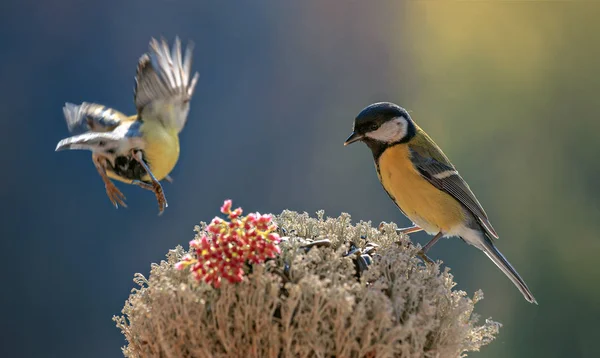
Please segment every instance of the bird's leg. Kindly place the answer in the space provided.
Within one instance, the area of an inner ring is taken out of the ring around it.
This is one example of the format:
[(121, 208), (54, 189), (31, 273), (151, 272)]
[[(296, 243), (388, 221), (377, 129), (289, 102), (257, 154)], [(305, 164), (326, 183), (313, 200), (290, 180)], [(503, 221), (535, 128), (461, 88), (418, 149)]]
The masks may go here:
[(399, 234), (406, 234), (406, 235), (417, 232), (422, 231), (423, 229), (416, 225), (414, 225), (410, 227), (397, 229), (396, 232)]
[(443, 232), (440, 231), (440, 232), (433, 237), (417, 254), (420, 257), (425, 261), (433, 265), (434, 261), (429, 258), (426, 254), (431, 247), (443, 236)]
[(155, 193), (158, 202), (159, 208), (159, 216), (163, 213), (165, 208), (168, 206), (164, 192), (162, 187), (159, 182), (155, 177), (143, 159), (142, 152), (134, 149), (132, 152), (132, 157), (138, 161), (142, 166), (145, 170), (151, 179), (152, 184), (145, 183), (140, 181), (135, 181), (132, 183), (152, 191)]
[(440, 231), (423, 247), (421, 251), (424, 253), (422, 254), (426, 254), (431, 247), (443, 236), (443, 232)]
[(423, 260), (423, 261), (430, 264), (434, 264), (434, 261), (430, 258), (421, 250), (416, 254)]
[(144, 189), (154, 192), (154, 186), (151, 184), (144, 182), (140, 180), (133, 180), (131, 183), (131, 184), (136, 185)]
[[(404, 234), (406, 235), (424, 230), (418, 226), (413, 224), (413, 226), (404, 228), (396, 229), (396, 233), (399, 234)], [(385, 224), (385, 222), (381, 222), (378, 228), (381, 233), (383, 231), (383, 227)]]
[(117, 209), (120, 204), (123, 208), (128, 206), (124, 203), (125, 197), (119, 190), (112, 182), (106, 173), (106, 168), (104, 162), (101, 160), (107, 160), (99, 155), (93, 155), (93, 161), (95, 166), (105, 185), (105, 188), (107, 195), (112, 203)]
[[(413, 226), (405, 228), (397, 229), (396, 228), (396, 233), (399, 234), (405, 234), (405, 235), (416, 232), (422, 231), (423, 229), (418, 226), (413, 224)], [(420, 250), (417, 254), (423, 261), (432, 264), (435, 262), (432, 260), (425, 254), (426, 250)], [(385, 224), (385, 222), (381, 222), (378, 228), (380, 232), (383, 232), (383, 227)], [(433, 244), (437, 239), (434, 240), (428, 244), (430, 246), (426, 249), (428, 250)], [(412, 244), (409, 239), (408, 243), (408, 246), (412, 246)]]
[(173, 178), (169, 175), (168, 175), (163, 179), (170, 183), (173, 183)]

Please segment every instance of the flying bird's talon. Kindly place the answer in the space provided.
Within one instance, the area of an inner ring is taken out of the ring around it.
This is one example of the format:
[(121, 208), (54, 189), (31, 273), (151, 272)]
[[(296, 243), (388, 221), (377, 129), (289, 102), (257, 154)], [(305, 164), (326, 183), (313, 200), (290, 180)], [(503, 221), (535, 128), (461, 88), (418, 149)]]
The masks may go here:
[(109, 182), (105, 184), (105, 187), (108, 198), (117, 209), (119, 207), (119, 205), (125, 208), (127, 207), (124, 200), (126, 199), (123, 193), (118, 189), (110, 182)]
[(159, 206), (159, 215), (161, 215), (164, 210), (168, 205), (166, 199), (163, 189), (160, 183), (153, 174), (143, 159), (143, 153), (138, 150), (132, 150), (132, 157), (136, 159), (145, 170), (150, 178), (151, 183), (144, 182), (137, 180), (132, 181), (132, 183), (146, 189), (154, 192)]
[(93, 155), (93, 161), (95, 166), (105, 185), (106, 194), (111, 202), (117, 209), (119, 205), (126, 208), (125, 199), (126, 199), (124, 195), (114, 184), (109, 178), (106, 173), (106, 169), (105, 165), (106, 163), (105, 159), (97, 155)]
[(138, 180), (134, 180), (130, 183), (139, 186), (144, 189), (151, 191), (155, 194), (158, 203), (159, 209), (159, 215), (161, 215), (166, 207), (168, 206), (164, 191), (162, 187), (158, 181), (152, 181), (152, 183), (149, 183)]
[(168, 204), (162, 188), (159, 183), (153, 183), (153, 189), (154, 193), (155, 193), (159, 208), (159, 215), (163, 215), (162, 214), (167, 206), (168, 208)]

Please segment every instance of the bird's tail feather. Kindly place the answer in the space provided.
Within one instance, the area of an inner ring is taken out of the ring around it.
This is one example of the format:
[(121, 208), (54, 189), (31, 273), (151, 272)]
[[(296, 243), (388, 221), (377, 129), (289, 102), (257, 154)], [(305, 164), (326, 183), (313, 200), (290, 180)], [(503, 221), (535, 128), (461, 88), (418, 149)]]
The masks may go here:
[(515, 285), (521, 292), (528, 302), (537, 304), (536, 300), (524, 281), (513, 267), (503, 255), (495, 246), (489, 237), (485, 236), (482, 241), (483, 244), (481, 248), (484, 252), (496, 265)]

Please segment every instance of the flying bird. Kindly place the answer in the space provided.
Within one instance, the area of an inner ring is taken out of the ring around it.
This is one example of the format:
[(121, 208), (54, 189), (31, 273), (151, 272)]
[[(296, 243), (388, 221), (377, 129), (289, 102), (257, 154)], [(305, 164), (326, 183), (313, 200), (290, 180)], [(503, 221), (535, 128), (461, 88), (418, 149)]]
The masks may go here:
[(191, 77), (192, 54), (193, 44), (188, 45), (183, 56), (179, 38), (175, 38), (175, 43), (171, 51), (165, 39), (160, 41), (153, 38), (150, 42), (149, 52), (142, 55), (138, 62), (134, 91), (134, 101), (137, 111), (134, 115), (128, 116), (116, 110), (100, 104), (83, 102), (79, 105), (66, 103), (63, 110), (69, 131), (75, 135), (61, 140), (55, 150), (92, 150), (92, 160), (105, 185), (106, 192), (113, 205), (126, 207), (124, 194), (114, 185), (111, 179), (138, 186), (154, 192), (158, 203), (160, 216), (168, 205), (160, 180), (173, 181), (169, 174), (177, 163), (180, 151), (179, 136), (187, 120), (191, 100), (198, 77), (197, 72)]

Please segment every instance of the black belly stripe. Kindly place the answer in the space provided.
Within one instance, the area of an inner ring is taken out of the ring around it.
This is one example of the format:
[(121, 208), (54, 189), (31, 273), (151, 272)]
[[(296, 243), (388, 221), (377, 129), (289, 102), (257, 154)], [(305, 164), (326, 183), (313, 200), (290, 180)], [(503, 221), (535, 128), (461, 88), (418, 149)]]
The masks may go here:
[[(112, 171), (117, 175), (124, 178), (131, 180), (138, 180), (142, 181), (142, 177), (146, 175), (146, 171), (143, 167), (137, 160), (130, 156), (119, 156), (114, 160), (115, 164), (113, 167), (109, 162), (110, 170)], [(150, 167), (150, 165), (144, 158), (144, 162)]]

